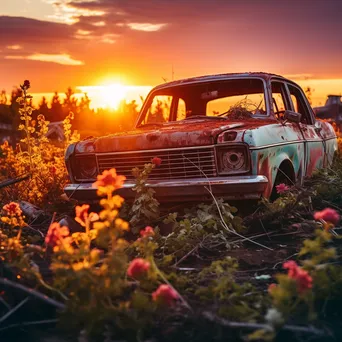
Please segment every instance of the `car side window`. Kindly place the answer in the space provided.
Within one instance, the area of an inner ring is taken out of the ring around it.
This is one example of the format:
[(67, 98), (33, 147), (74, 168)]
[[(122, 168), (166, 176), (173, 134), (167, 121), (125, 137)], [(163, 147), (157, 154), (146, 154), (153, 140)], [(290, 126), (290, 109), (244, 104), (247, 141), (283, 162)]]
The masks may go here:
[(177, 121), (184, 120), (186, 117), (186, 105), (185, 101), (181, 98), (180, 99), (179, 97), (177, 106), (176, 119)]
[(288, 109), (290, 109), (288, 103), (286, 95), (286, 91), (284, 83), (275, 81), (274, 80), (271, 84), (272, 98), (272, 104), (275, 115), (279, 115), (284, 113), (281, 113)]
[(289, 84), (288, 87), (290, 94), (291, 100), (293, 105), (294, 111), (301, 114), (301, 123), (308, 124), (312, 124), (312, 120), (309, 109), (307, 106), (304, 96), (300, 90), (296, 87), (293, 86)]

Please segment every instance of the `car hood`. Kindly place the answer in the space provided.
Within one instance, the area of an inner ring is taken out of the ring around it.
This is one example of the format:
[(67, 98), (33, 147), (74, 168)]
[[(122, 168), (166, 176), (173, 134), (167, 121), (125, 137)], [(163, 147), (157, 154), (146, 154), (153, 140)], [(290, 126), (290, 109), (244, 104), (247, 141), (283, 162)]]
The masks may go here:
[(252, 120), (235, 121), (217, 120), (213, 121), (205, 120), (199, 120), (174, 122), (171, 124), (165, 124), (162, 126), (151, 126), (144, 128), (143, 127), (131, 131), (116, 133), (111, 135), (85, 140), (78, 143), (76, 147), (76, 153), (94, 152), (99, 153), (142, 150), (189, 147), (210, 145), (214, 144), (217, 136), (221, 132), (233, 129), (238, 130), (256, 128), (267, 124), (274, 123), (274, 120), (270, 120), (250, 119)]

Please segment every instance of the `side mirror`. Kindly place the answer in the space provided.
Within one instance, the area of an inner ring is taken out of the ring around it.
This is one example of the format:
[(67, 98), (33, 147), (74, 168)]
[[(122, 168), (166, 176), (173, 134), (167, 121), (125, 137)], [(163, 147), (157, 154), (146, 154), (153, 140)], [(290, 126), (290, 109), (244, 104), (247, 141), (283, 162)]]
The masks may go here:
[(299, 123), (301, 120), (301, 114), (293, 111), (287, 110), (284, 113), (284, 118), (285, 120), (290, 122)]

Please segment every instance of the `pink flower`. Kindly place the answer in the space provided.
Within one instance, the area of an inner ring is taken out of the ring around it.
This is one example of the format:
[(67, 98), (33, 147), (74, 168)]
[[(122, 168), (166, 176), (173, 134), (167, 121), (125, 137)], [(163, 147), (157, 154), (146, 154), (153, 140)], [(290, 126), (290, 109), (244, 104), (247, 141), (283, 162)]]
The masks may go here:
[(146, 227), (146, 228), (140, 231), (140, 235), (144, 238), (145, 237), (151, 237), (155, 235), (153, 228), (149, 226)]
[(61, 244), (63, 239), (69, 235), (69, 231), (68, 227), (65, 226), (61, 227), (58, 222), (57, 224), (56, 222), (50, 225), (49, 229), (45, 238), (45, 243), (50, 246), (54, 247)]
[(323, 220), (332, 224), (336, 226), (336, 224), (340, 221), (340, 217), (339, 213), (335, 210), (330, 208), (325, 208), (324, 210), (320, 211), (314, 213), (314, 219), (317, 220)]
[(19, 204), (14, 202), (10, 202), (10, 203), (3, 206), (3, 209), (6, 211), (8, 216), (20, 216), (22, 214), (22, 210), (20, 208)]
[(157, 157), (154, 157), (152, 160), (152, 164), (157, 165), (155, 166), (160, 166), (162, 162), (162, 159)]
[(276, 189), (278, 194), (281, 194), (286, 192), (291, 188), (283, 183), (282, 183), (278, 185), (277, 184)]
[(127, 275), (133, 278), (137, 278), (136, 279), (140, 278), (146, 274), (150, 267), (150, 263), (147, 261), (141, 258), (135, 258), (130, 264), (127, 270)]
[(288, 269), (288, 276), (296, 281), (297, 285), (298, 293), (302, 293), (306, 291), (311, 288), (312, 288), (312, 282), (313, 282), (312, 278), (307, 271), (303, 270), (302, 268), (298, 266), (296, 262), (292, 260), (291, 260), (284, 263), (283, 266), (284, 269)]
[(179, 294), (171, 287), (169, 285), (163, 284), (161, 285), (160, 285), (156, 291), (152, 293), (152, 299), (158, 303), (168, 306), (173, 306), (178, 298), (179, 298)]

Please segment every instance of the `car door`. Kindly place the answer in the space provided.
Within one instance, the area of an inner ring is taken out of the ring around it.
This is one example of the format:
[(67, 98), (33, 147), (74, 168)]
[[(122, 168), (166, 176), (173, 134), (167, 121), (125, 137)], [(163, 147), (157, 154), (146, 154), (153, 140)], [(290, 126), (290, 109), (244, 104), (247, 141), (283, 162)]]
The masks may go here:
[(298, 124), (305, 143), (305, 171), (304, 175), (310, 176), (315, 169), (321, 168), (324, 166), (325, 150), (325, 145), (319, 130), (315, 125), (315, 121), (313, 112), (302, 90), (297, 86), (291, 83), (287, 83), (288, 93), (293, 112), (294, 111), (301, 114), (301, 122)]

